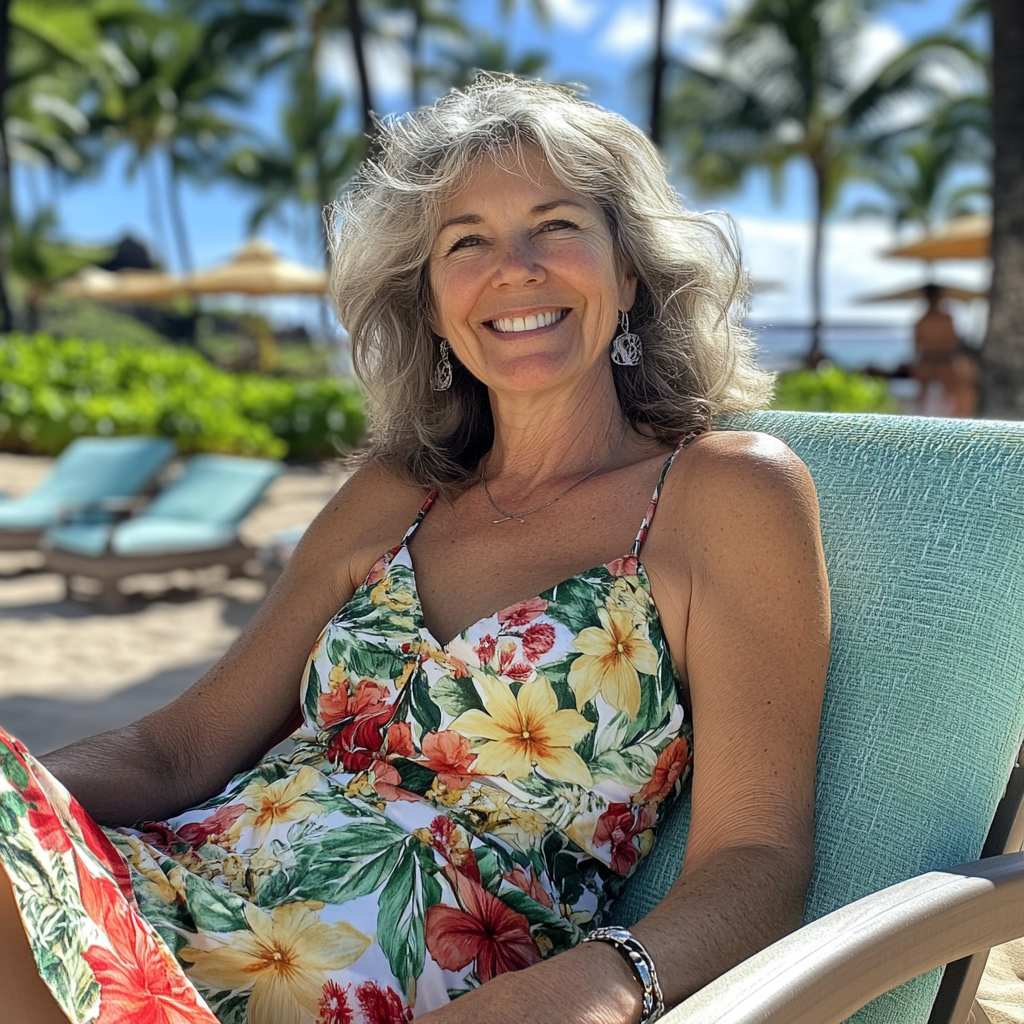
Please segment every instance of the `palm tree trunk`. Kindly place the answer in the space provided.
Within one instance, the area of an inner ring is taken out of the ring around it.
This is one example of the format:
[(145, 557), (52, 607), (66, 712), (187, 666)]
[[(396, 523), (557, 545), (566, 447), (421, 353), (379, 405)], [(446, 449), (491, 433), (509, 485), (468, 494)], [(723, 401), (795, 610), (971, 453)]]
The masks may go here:
[(811, 344), (805, 359), (805, 365), (812, 369), (818, 365), (824, 357), (821, 345), (823, 321), (823, 253), (825, 206), (825, 170), (816, 163), (812, 163), (814, 178), (814, 191), (813, 230), (811, 260), (811, 295), (812, 311)]
[(376, 133), (372, 115), (373, 105), (364, 47), (364, 26), (360, 6), (360, 0), (347, 0), (349, 30), (352, 42), (360, 89), (364, 133), (370, 138)]
[(425, 25), (423, 6), (424, 0), (415, 0), (412, 4), (414, 19), (412, 32), (410, 38), (410, 61), (411, 95), (412, 106), (415, 110), (423, 104), (422, 91), (423, 68), (421, 62), (424, 29)]
[(8, 52), (10, 27), (9, 16), (10, 0), (0, 0), (0, 332), (7, 333), (13, 329), (13, 317), (7, 293), (6, 283), (13, 211), (11, 188), (11, 170), (6, 127), (6, 113), (5, 96), (8, 74)]
[(992, 48), (992, 124), (994, 144), (992, 259), (993, 271), (987, 334), (981, 353), (981, 414), (993, 418), (1024, 419), (1024, 240), (1024, 62), (1019, 58), (1024, 49), (1024, 7), (1019, 0), (991, 0)]
[(155, 152), (142, 157), (141, 162), (147, 196), (151, 226), (154, 233), (154, 243), (159, 249), (161, 253), (161, 260), (165, 265), (170, 255), (170, 251), (165, 233), (163, 219), (160, 208), (158, 179), (156, 173)]
[(193, 266), (191, 250), (181, 202), (180, 189), (180, 182), (171, 146), (167, 150), (168, 172), (168, 203), (179, 259), (182, 269), (186, 273), (191, 273)]
[(656, 27), (652, 74), (650, 120), (650, 138), (655, 145), (660, 146), (663, 138), (663, 91), (666, 67), (665, 42), (665, 28), (668, 0), (657, 0)]

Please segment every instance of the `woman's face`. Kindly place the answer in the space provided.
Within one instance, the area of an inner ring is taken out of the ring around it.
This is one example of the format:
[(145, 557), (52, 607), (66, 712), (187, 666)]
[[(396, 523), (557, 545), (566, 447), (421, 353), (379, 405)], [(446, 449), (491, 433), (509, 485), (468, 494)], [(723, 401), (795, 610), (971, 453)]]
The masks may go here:
[(607, 348), (616, 330), (618, 312), (632, 307), (636, 282), (617, 255), (605, 217), (596, 203), (561, 184), (537, 149), (528, 147), (521, 156), (481, 162), (462, 189), (444, 208), (428, 267), (435, 312), (430, 327), (447, 340), (458, 358), (472, 374), (495, 391), (535, 392), (573, 383), (597, 372), (608, 372)]

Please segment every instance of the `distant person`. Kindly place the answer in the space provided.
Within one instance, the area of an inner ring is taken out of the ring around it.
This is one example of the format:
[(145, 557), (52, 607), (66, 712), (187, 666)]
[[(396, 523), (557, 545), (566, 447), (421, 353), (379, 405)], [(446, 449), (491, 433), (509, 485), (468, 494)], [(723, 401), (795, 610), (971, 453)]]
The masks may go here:
[(956, 417), (969, 417), (976, 414), (978, 400), (977, 381), (978, 375), (977, 358), (959, 341), (952, 318), (944, 307), (942, 287), (930, 282), (924, 289), (924, 295), (928, 304), (925, 312), (915, 326), (914, 339), (916, 358), (911, 367), (911, 375), (920, 382), (919, 412), (931, 411), (932, 392), (937, 388), (940, 392), (940, 414)]
[[(813, 859), (815, 753), (829, 646), (829, 603), (814, 487), (806, 467), (781, 441), (760, 433), (709, 430), (715, 414), (761, 406), (772, 390), (732, 301), (743, 280), (738, 256), (716, 224), (681, 207), (655, 146), (625, 120), (552, 85), (486, 76), (419, 112), (386, 122), (344, 208), (335, 261), (338, 305), (370, 403), (374, 429), (367, 459), (309, 528), (259, 612), (227, 655), (186, 694), (141, 721), (53, 752), (40, 763), (0, 732), (0, 1024), (161, 1024), (406, 1024), (414, 1013), (436, 1024), (646, 1023), (800, 923)], [(691, 781), (692, 813), (681, 879), (633, 930), (603, 928), (626, 878), (649, 852), (669, 800)], [(297, 727), (294, 750), (266, 754)]]

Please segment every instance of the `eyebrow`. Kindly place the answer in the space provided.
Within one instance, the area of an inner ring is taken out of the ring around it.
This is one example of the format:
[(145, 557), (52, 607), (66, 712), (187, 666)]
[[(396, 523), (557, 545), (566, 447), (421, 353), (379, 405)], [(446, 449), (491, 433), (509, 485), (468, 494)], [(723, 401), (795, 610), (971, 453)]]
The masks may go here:
[[(583, 204), (569, 198), (560, 198), (537, 205), (530, 210), (531, 214), (541, 214), (562, 206), (567, 206), (587, 210)], [(484, 219), (478, 214), (468, 213), (445, 221), (438, 229), (438, 233), (451, 226), (481, 224)]]

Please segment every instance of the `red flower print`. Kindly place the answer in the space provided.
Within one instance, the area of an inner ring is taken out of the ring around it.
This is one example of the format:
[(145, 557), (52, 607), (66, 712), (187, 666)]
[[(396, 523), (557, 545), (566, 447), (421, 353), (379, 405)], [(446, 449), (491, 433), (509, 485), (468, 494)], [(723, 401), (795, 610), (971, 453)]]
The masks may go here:
[(319, 1012), (316, 1024), (353, 1024), (353, 1015), (348, 1002), (347, 990), (341, 988), (334, 980), (329, 980), (324, 984), (319, 1004)]
[(100, 987), (100, 1003), (97, 1024), (216, 1024), (216, 1019), (199, 999), (198, 995), (169, 955), (145, 928), (140, 918), (111, 881), (90, 875), (82, 862), (78, 860), (81, 897), (86, 913), (103, 929), (113, 949), (97, 945), (90, 946), (83, 954)]
[(400, 996), (389, 986), (383, 988), (371, 980), (356, 987), (356, 996), (362, 1009), (366, 1024), (406, 1024), (413, 1019), (412, 1010), (404, 1005)]
[(625, 803), (615, 803), (610, 805), (606, 811), (598, 820), (594, 836), (595, 846), (601, 846), (607, 843), (611, 844), (611, 869), (620, 875), (629, 875), (639, 858), (639, 848), (633, 843), (633, 838), (652, 826), (656, 816), (654, 806), (644, 805), (637, 809)]
[(419, 796), (404, 789), (400, 788), (401, 778), (397, 769), (392, 765), (380, 760), (374, 760), (371, 765), (374, 778), (373, 782), (374, 790), (384, 801), (391, 802), (401, 800), (415, 802), (419, 800)]
[(399, 549), (400, 548), (396, 548), (382, 555), (374, 564), (369, 571), (364, 581), (364, 586), (371, 587), (380, 581), (384, 576), (390, 563)]
[(547, 609), (547, 601), (538, 597), (524, 601), (498, 612), (498, 620), (503, 627), (510, 626), (524, 626), (542, 614)]
[(425, 934), (426, 944), (432, 957), (445, 970), (460, 970), (475, 959), (478, 975), (483, 983), (502, 973), (522, 969), (540, 961), (541, 955), (531, 936), (527, 919), (511, 909), (477, 883), (450, 873), (448, 877), (464, 910), (439, 903), (427, 910)]
[(423, 736), (421, 747), (425, 762), (425, 766), (437, 773), (439, 783), (451, 793), (464, 790), (471, 780), (471, 771), (470, 766), (476, 756), (472, 751), (468, 738), (449, 730), (438, 732), (429, 732)]
[(413, 745), (410, 725), (406, 722), (395, 722), (388, 726), (386, 737), (388, 756), (412, 757), (415, 753)]
[(691, 758), (686, 737), (678, 737), (670, 743), (660, 752), (650, 781), (644, 785), (635, 799), (639, 802), (657, 803), (664, 799), (670, 792), (681, 775), (690, 764)]
[(41, 792), (31, 781), (23, 794), (29, 806), (28, 813), (28, 824), (37, 839), (44, 848), (56, 853), (65, 853), (71, 849), (71, 843), (63, 824)]
[[(335, 764), (341, 763), (345, 770), (352, 772), (364, 771), (383, 747), (383, 730), (394, 714), (394, 707), (384, 702), (388, 692), (370, 680), (362, 680), (350, 697), (346, 694), (344, 702), (339, 698), (332, 703), (332, 710), (339, 713), (341, 717), (333, 717), (331, 724), (344, 723), (331, 739), (327, 747), (327, 757)], [(341, 686), (328, 697), (345, 693), (345, 687)], [(324, 697), (320, 699), (322, 710)]]
[(495, 638), (488, 633), (482, 639), (474, 648), (481, 665), (485, 665), (490, 662), (494, 655), (497, 647), (497, 642)]
[(512, 884), (523, 891), (534, 900), (549, 908), (553, 906), (551, 898), (541, 885), (538, 879), (530, 872), (526, 872), (522, 867), (517, 865), (511, 872), (504, 873), (503, 877)]
[(212, 839), (216, 842), (224, 836), (235, 822), (247, 809), (245, 804), (234, 804), (220, 807), (210, 816), (199, 822), (185, 823), (176, 832), (163, 822), (145, 822), (141, 829), (139, 837), (142, 841), (166, 852), (175, 846), (186, 846), (196, 849)]
[(637, 574), (638, 570), (638, 560), (637, 556), (633, 554), (616, 559), (606, 564), (607, 571), (613, 576), (632, 576)]
[(524, 656), (532, 663), (536, 664), (540, 657), (553, 647), (555, 640), (555, 629), (550, 623), (535, 623), (526, 629), (522, 637), (522, 647)]
[(498, 673), (506, 678), (518, 681), (527, 681), (534, 673), (534, 667), (527, 662), (518, 660), (519, 652), (518, 646), (514, 640), (503, 640), (499, 646), (498, 653)]
[(480, 883), (481, 877), (477, 860), (466, 836), (454, 821), (440, 814), (432, 820), (429, 831), (432, 839), (432, 845), (449, 863), (456, 870), (473, 881)]

